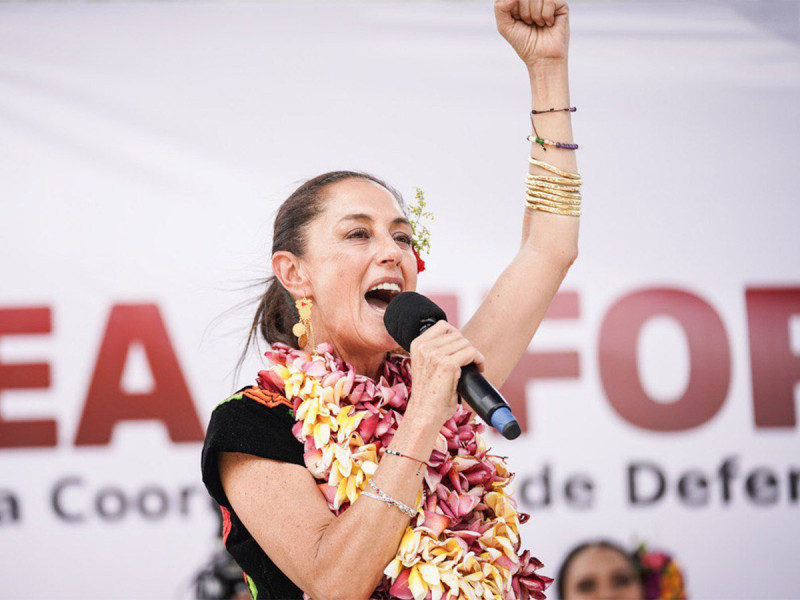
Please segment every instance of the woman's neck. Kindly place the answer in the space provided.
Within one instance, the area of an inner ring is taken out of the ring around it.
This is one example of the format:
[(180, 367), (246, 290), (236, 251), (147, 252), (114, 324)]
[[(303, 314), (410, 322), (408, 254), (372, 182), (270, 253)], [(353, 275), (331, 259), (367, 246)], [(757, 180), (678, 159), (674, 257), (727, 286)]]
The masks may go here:
[(386, 352), (373, 353), (355, 352), (350, 352), (345, 348), (341, 347), (336, 344), (331, 342), (332, 345), (338, 357), (351, 365), (358, 374), (364, 375), (376, 381), (378, 380), (382, 372), (382, 367), (386, 357)]

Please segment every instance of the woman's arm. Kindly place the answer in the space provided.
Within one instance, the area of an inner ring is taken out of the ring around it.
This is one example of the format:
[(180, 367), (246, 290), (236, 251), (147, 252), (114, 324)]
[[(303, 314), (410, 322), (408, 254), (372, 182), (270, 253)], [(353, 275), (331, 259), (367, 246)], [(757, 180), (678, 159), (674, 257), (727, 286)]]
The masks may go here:
[[(333, 514), (310, 472), (301, 466), (237, 453), (222, 453), (219, 466), (224, 490), (234, 510), (252, 536), (283, 573), (315, 600), (365, 600), (380, 582), (385, 567), (394, 557), (410, 519), (393, 506), (362, 496), (347, 510), (338, 517)], [(373, 479), (381, 489), (401, 502), (413, 506), (422, 481), (422, 475), (416, 475), (418, 464), (407, 459), (385, 454)], [(420, 423), (411, 418), (403, 421), (390, 448), (414, 456), (429, 456), (438, 433), (425, 423)]]
[[(475, 314), (463, 328), (464, 335), (487, 357), (485, 375), (497, 387), (503, 384), (523, 354), (539, 325), (552, 299), (577, 255), (579, 218), (524, 208), (521, 246), (516, 256), (500, 276)], [(494, 4), (498, 30), (509, 42), (526, 64), (531, 87), (532, 108), (536, 110), (558, 109), (570, 106), (568, 74), (568, 7), (563, 0), (502, 0)], [(570, 111), (534, 116), (537, 131), (540, 137), (567, 143), (573, 142)], [(532, 143), (530, 153), (532, 157), (572, 173), (577, 173), (575, 151), (551, 148), (545, 151), (540, 145)], [(528, 172), (534, 175), (553, 175), (531, 164)]]
[[(381, 580), (385, 568), (395, 555), (410, 518), (395, 507), (362, 495), (338, 517), (333, 515), (311, 474), (303, 467), (239, 453), (222, 453), (219, 466), (223, 488), (235, 512), (258, 544), (288, 577), (315, 600), (361, 600), (369, 597)], [(456, 406), (456, 388), (461, 366), (474, 362), (483, 368), (483, 357), (456, 328), (441, 321), (415, 339), (411, 347), (413, 391), (406, 412), (388, 448), (422, 460), (429, 459), (442, 426), (452, 415)], [(418, 462), (385, 453), (372, 479), (382, 491), (406, 505), (414, 507), (424, 474)]]

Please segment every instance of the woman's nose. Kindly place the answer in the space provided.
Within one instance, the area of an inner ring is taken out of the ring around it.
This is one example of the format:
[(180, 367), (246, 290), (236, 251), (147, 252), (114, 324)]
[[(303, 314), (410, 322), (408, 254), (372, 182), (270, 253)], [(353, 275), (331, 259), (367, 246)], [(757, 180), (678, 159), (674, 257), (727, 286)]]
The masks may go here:
[(379, 262), (382, 264), (389, 262), (393, 262), (399, 264), (402, 259), (402, 250), (391, 236), (381, 238), (381, 244), (378, 253)]

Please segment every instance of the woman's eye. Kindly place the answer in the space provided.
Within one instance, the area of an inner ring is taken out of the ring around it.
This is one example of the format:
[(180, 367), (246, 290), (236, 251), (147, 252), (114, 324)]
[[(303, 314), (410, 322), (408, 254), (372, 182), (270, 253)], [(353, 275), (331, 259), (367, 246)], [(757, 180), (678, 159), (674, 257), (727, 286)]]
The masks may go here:
[(596, 588), (596, 581), (591, 578), (581, 580), (577, 583), (576, 588), (578, 591), (584, 594), (589, 594), (594, 592)]
[(370, 237), (367, 231), (363, 229), (359, 229), (349, 233), (347, 236), (347, 239), (355, 238), (356, 239), (364, 239)]
[(413, 242), (410, 236), (406, 234), (400, 234), (396, 236), (395, 237), (396, 241), (404, 244), (409, 245)]

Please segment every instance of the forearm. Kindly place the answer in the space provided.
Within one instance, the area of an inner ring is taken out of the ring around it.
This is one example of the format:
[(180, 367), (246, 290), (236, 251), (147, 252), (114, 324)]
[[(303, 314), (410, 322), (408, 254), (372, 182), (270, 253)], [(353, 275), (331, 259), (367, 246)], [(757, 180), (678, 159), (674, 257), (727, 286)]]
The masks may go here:
[[(534, 252), (539, 252), (556, 261), (571, 262), (577, 254), (579, 218), (572, 216), (564, 216), (527, 208), (524, 215), (522, 246)], [(528, 70), (531, 89), (532, 107), (535, 111), (570, 107), (568, 63), (564, 60), (538, 65)], [(539, 137), (565, 143), (573, 143), (572, 120), (569, 110), (533, 116), (535, 126)], [(571, 173), (578, 173), (575, 151), (549, 147), (545, 150), (541, 145), (531, 142), (530, 156)], [(551, 176), (553, 174), (535, 165), (529, 164), (529, 174)]]
[[(330, 589), (342, 590), (349, 599), (368, 597), (380, 581), (384, 568), (394, 557), (410, 519), (395, 506), (361, 495), (349, 509), (330, 522), (320, 537), (315, 563), (317, 572), (328, 578)], [(404, 457), (384, 454), (372, 479), (379, 488), (394, 499), (415, 508), (425, 471), (424, 465)], [(435, 424), (421, 415), (407, 412), (388, 448), (424, 461), (430, 457), (439, 432)]]
[[(509, 266), (504, 270), (475, 314), (463, 329), (464, 334), (487, 356), (486, 377), (497, 387), (502, 385), (518, 362), (542, 320), (549, 305), (577, 255), (578, 218), (525, 208), (521, 248)], [(532, 107), (536, 110), (570, 107), (570, 101), (566, 62), (557, 62), (545, 67), (530, 69)], [(534, 117), (539, 137), (572, 144), (571, 113), (561, 111)], [(577, 173), (575, 151), (549, 147), (546, 151), (538, 144), (531, 143), (530, 156), (571, 173)], [(554, 176), (550, 172), (531, 164), (529, 172), (534, 175)], [(507, 332), (500, 340), (496, 333), (499, 329)]]

